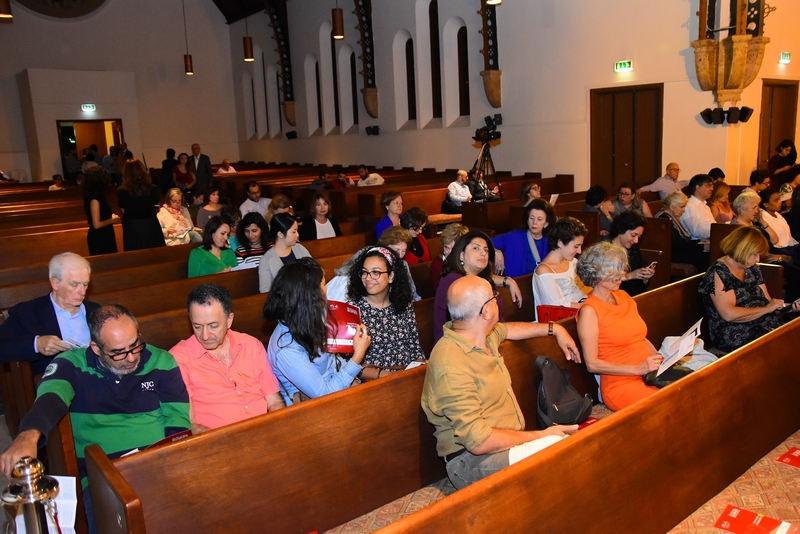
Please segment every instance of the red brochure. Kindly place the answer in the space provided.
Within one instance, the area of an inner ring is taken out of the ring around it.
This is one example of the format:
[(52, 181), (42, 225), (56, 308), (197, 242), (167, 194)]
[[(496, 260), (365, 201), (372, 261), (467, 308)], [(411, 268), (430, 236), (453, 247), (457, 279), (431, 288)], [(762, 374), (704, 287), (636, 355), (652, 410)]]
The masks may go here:
[(736, 534), (795, 534), (800, 533), (800, 527), (787, 523), (740, 508), (730, 505), (729, 504), (714, 525), (717, 528)]
[(590, 417), (585, 421), (578, 426), (578, 430), (581, 430), (599, 421), (600, 420), (594, 417)]
[(329, 336), (327, 340), (327, 351), (331, 353), (354, 353), (353, 340), (358, 331), (358, 328), (361, 323), (360, 310), (356, 307), (348, 303), (336, 301), (328, 301), (329, 325)]
[(786, 464), (800, 469), (800, 448), (796, 447), (793, 447), (777, 459), (778, 463)]

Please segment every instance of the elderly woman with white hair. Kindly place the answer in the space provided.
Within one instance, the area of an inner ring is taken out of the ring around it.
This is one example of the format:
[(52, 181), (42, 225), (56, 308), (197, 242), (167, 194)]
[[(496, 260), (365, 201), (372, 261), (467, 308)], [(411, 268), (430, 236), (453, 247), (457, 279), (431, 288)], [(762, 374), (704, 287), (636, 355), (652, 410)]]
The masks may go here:
[(645, 385), (642, 376), (657, 369), (663, 358), (647, 338), (647, 327), (639, 314), (635, 301), (624, 291), (620, 290), (620, 284), (628, 270), (627, 252), (623, 247), (607, 242), (601, 242), (591, 246), (581, 255), (577, 267), (577, 273), (583, 283), (593, 288), (577, 315), (577, 328), (587, 369), (591, 372), (600, 375), (600, 387), (603, 401), (610, 409), (617, 411), (658, 391), (655, 387)]
[(709, 253), (704, 250), (703, 244), (698, 241), (693, 240), (681, 221), (681, 217), (685, 211), (689, 199), (681, 191), (670, 193), (663, 201), (664, 209), (655, 214), (655, 218), (669, 219), (672, 223), (672, 262), (677, 263), (691, 264), (699, 272), (704, 272), (709, 266)]

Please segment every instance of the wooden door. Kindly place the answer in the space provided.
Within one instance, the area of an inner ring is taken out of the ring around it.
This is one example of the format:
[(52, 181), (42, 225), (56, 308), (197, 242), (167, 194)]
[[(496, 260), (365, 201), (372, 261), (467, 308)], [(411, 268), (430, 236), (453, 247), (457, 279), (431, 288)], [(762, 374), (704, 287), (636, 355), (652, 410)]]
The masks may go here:
[(625, 181), (635, 181), (638, 187), (650, 183), (661, 174), (661, 158), (663, 107), (663, 84), (642, 85), (590, 90), (591, 177), (591, 185), (602, 185), (611, 195)]
[(797, 107), (798, 101), (798, 81), (764, 79), (762, 93), (758, 162), (759, 168), (766, 168), (769, 158), (775, 154), (775, 149), (780, 142), (785, 139), (795, 140)]

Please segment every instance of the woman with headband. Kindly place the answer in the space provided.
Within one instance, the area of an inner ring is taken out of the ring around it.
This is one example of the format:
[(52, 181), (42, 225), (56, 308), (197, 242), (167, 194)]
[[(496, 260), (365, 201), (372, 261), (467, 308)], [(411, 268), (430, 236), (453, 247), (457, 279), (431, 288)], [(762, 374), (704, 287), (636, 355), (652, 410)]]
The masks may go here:
[(412, 302), (412, 293), (409, 275), (403, 261), (393, 250), (383, 247), (372, 247), (359, 253), (349, 272), (348, 298), (360, 310), (362, 323), (370, 330), (371, 343), (364, 360), (364, 370), (361, 375), (362, 380), (377, 379), (391, 372), (403, 369), (414, 360), (424, 360), (425, 356), (420, 345), (416, 319)]

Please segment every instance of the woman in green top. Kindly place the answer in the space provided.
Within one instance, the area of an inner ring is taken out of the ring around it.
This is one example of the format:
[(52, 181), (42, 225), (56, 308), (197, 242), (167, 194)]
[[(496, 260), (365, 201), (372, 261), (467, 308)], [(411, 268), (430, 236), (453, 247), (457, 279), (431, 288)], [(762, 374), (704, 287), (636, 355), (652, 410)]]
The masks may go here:
[(190, 278), (215, 274), (221, 272), (228, 272), (237, 265), (235, 253), (228, 246), (228, 238), (230, 231), (230, 226), (222, 221), (219, 216), (213, 216), (208, 222), (204, 230), (203, 239), (203, 246), (192, 250), (189, 257), (188, 268), (188, 277)]

